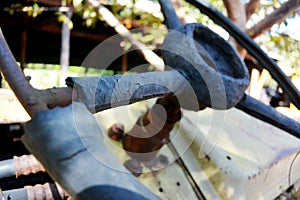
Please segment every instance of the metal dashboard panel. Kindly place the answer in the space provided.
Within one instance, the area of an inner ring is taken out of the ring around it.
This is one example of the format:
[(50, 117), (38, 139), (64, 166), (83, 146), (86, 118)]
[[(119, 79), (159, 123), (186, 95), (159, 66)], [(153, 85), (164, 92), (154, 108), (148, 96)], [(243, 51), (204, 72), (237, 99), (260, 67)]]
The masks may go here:
[[(182, 159), (203, 193), (207, 199), (274, 199), (283, 192), (290, 186), (294, 184), (296, 190), (299, 186), (300, 174), (300, 155), (298, 158), (298, 153), (300, 150), (300, 141), (287, 133), (252, 117), (236, 109), (232, 109), (225, 111), (219, 111), (210, 109), (206, 109), (198, 112), (184, 110), (182, 119), (171, 133), (171, 140)], [(145, 173), (138, 179), (163, 199), (197, 199), (194, 191), (180, 165), (175, 161), (174, 155), (166, 145), (158, 154), (168, 156), (169, 164), (154, 173)], [(96, 114), (99, 123), (105, 133), (113, 123), (118, 122), (125, 124), (125, 131), (129, 131), (140, 115), (156, 101), (151, 100), (146, 102), (141, 102), (128, 106), (119, 107)], [(106, 143), (113, 152), (122, 164), (128, 157), (122, 149), (121, 145), (107, 138)]]
[[(149, 188), (152, 192), (156, 194), (161, 198), (167, 200), (183, 199), (189, 200), (198, 199), (193, 189), (183, 171), (181, 167), (176, 161), (175, 157), (166, 145), (158, 152), (158, 156), (161, 156), (166, 159), (161, 161), (158, 159), (158, 164), (157, 169), (151, 172), (149, 169), (144, 166), (143, 169), (143, 174), (138, 178), (140, 182)], [(156, 100), (152, 99), (144, 102), (140, 102), (127, 106), (118, 107), (113, 109), (108, 110), (95, 114), (95, 116), (103, 132), (103, 133), (107, 133), (108, 128), (116, 122), (120, 122), (124, 124), (125, 128), (125, 132), (129, 131), (133, 126), (137, 120), (139, 116), (146, 112), (147, 108), (154, 104)], [(124, 163), (129, 157), (123, 149), (120, 143), (114, 141), (107, 137), (107, 134), (104, 134), (105, 138), (105, 142), (104, 142), (107, 147), (121, 163)]]
[[(236, 109), (221, 111), (207, 109), (197, 112), (183, 110), (183, 117), (172, 132), (171, 137), (172, 142), (194, 179), (207, 199), (273, 199), (283, 192), (292, 185), (298, 190), (300, 183), (300, 157), (298, 153), (300, 149), (300, 141), (287, 133), (252, 117)], [(139, 177), (140, 181), (163, 199), (198, 199), (182, 167), (177, 162), (169, 147), (165, 145), (158, 154), (168, 158), (152, 173), (145, 168), (145, 173)], [(105, 136), (109, 127), (116, 122), (122, 122), (125, 126), (125, 131), (129, 131), (138, 118), (142, 114), (155, 103), (155, 99), (145, 101), (100, 112), (95, 115)], [(0, 95), (1, 123), (12, 123), (29, 121), (29, 117), (11, 91), (6, 89), (0, 89)], [(121, 144), (111, 140), (105, 137), (105, 143), (122, 164), (129, 157), (122, 149)], [(295, 117), (299, 122), (300, 114), (297, 110)]]
[(189, 148), (183, 153), (182, 158), (186, 163), (207, 199), (274, 199), (292, 185), (294, 184), (295, 189), (299, 188), (300, 172), (300, 156), (298, 156), (300, 149), (300, 140), (279, 129), (254, 118), (236, 109), (232, 109), (227, 111), (219, 111), (208, 109), (198, 112), (184, 111), (184, 116), (181, 121), (179, 138), (173, 142), (175, 146), (180, 152), (183, 141), (189, 141), (194, 138)]

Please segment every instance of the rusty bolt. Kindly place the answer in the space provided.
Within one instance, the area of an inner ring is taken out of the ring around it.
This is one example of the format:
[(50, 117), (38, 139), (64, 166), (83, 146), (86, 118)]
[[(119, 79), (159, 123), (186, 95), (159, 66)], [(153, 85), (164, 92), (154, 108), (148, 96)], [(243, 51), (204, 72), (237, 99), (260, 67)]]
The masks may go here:
[(112, 139), (116, 141), (120, 141), (123, 137), (124, 133), (124, 125), (121, 123), (115, 123), (117, 124), (113, 124), (109, 129), (108, 132), (108, 136)]

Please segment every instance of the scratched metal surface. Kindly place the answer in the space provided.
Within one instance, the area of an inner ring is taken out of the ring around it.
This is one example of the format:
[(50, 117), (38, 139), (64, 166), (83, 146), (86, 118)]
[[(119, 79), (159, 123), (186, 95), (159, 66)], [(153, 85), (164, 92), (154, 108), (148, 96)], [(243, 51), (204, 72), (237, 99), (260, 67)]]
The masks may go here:
[[(188, 180), (181, 167), (175, 160), (174, 156), (168, 147), (164, 146), (158, 153), (157, 157), (161, 157), (167, 158), (167, 161), (158, 161), (157, 171), (152, 171), (148, 168), (144, 166), (143, 169), (144, 173), (138, 178), (140, 182), (146, 186), (154, 193), (164, 200), (194, 200), (198, 199), (193, 189)], [(125, 126), (125, 132), (129, 131), (132, 128), (139, 116), (146, 112), (147, 108), (154, 104), (156, 100), (152, 99), (147, 101), (137, 103), (127, 106), (120, 107), (109, 110), (103, 111), (99, 113), (95, 114), (97, 120), (103, 132), (103, 133), (107, 133), (108, 128), (112, 125), (117, 122), (122, 122)], [(123, 163), (130, 158), (122, 148), (121, 143), (113, 141), (105, 135), (105, 144), (119, 161)]]
[[(174, 141), (174, 146), (180, 151), (183, 141), (188, 141), (193, 138), (190, 148), (183, 154), (182, 158), (187, 164), (188, 168), (208, 199), (274, 199), (293, 184), (295, 190), (299, 190), (300, 174), (300, 157), (297, 155), (300, 150), (300, 140), (275, 127), (254, 118), (236, 109), (231, 109), (227, 111), (214, 111), (209, 109), (199, 112), (184, 111), (183, 115), (180, 138)], [(294, 115), (300, 116), (300, 111)]]
[[(300, 176), (300, 157), (291, 164), (300, 149), (300, 141), (294, 137), (279, 129), (254, 118), (236, 109), (232, 109), (225, 111), (218, 111), (210, 109), (206, 109), (202, 111), (197, 112), (184, 110), (182, 120), (177, 124), (171, 135), (175, 147), (180, 154), (188, 169), (207, 199), (273, 199), (285, 191), (290, 185), (294, 184), (295, 190), (299, 190)], [(176, 162), (172, 162), (173, 156), (169, 148), (165, 147), (159, 153), (159, 155), (165, 155), (172, 164), (166, 165), (166, 167), (153, 173), (145, 173), (138, 179), (144, 184), (163, 199), (197, 199), (197, 198), (181, 167)], [(125, 132), (131, 129), (138, 117), (155, 102), (141, 102), (128, 106), (108, 110), (95, 115), (104, 133), (114, 122), (122, 122), (125, 126)], [(122, 164), (129, 158), (122, 149), (120, 143), (112, 141), (106, 137), (106, 144)], [(297, 111), (289, 116), (297, 120), (300, 115)]]
[[(295, 189), (299, 189), (300, 171), (300, 161), (297, 157), (292, 166), (291, 164), (300, 146), (299, 140), (272, 126), (251, 117), (235, 109), (220, 112), (226, 112), (224, 125), (222, 129), (221, 134), (213, 148), (204, 145), (205, 138), (209, 141), (217, 138), (207, 138), (207, 131), (211, 125), (211, 110), (207, 109), (200, 112), (184, 111), (184, 117), (172, 132), (172, 138), (176, 133), (180, 133), (174, 143), (177, 150), (182, 153), (182, 158), (207, 199), (236, 199), (242, 196), (246, 199), (269, 199), (274, 198), (284, 191), (291, 184), (295, 184)], [(180, 165), (174, 161), (173, 155), (168, 148), (163, 148), (158, 155), (163, 155), (168, 158), (169, 164), (161, 163), (162, 168), (152, 173), (145, 168), (146, 173), (139, 177), (140, 182), (142, 183), (163, 199), (197, 199), (197, 198)], [(129, 106), (125, 106), (101, 112), (95, 115), (104, 133), (107, 133), (107, 129), (115, 122), (124, 122), (126, 131), (130, 130), (138, 117), (154, 104), (155, 99), (144, 102), (140, 102)], [(29, 121), (29, 117), (11, 91), (6, 89), (0, 89), (0, 123), (8, 123)], [(105, 145), (114, 147), (110, 149), (116, 157), (122, 163), (130, 157), (121, 149), (121, 144), (113, 141), (105, 136)], [(288, 113), (291, 112), (287, 110), (281, 111), (298, 121), (300, 120), (300, 115), (299, 111)], [(182, 141), (188, 141), (193, 139), (188, 149), (182, 150)], [(214, 120), (219, 121), (224, 120), (218, 114), (214, 116)], [(192, 134), (197, 130), (197, 122), (199, 122), (199, 131), (196, 136)], [(202, 147), (203, 152), (199, 152)], [(208, 156), (203, 156), (206, 152)]]

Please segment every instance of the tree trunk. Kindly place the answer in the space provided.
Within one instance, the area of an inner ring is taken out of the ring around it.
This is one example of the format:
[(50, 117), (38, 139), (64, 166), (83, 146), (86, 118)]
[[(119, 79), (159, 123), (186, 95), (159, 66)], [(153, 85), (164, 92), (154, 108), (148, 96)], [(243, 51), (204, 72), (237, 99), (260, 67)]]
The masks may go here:
[(181, 23), (184, 24), (186, 23), (185, 18), (185, 13), (184, 9), (182, 5), (182, 0), (172, 0), (172, 3), (174, 7), (176, 13)]
[(247, 22), (253, 13), (254, 14), (257, 10), (260, 4), (260, 0), (250, 0), (246, 5), (245, 3), (246, 17)]
[[(242, 30), (245, 31), (246, 27), (245, 28), (246, 22), (246, 13), (244, 5), (242, 4), (240, 0), (223, 0), (223, 2), (226, 8), (228, 15), (228, 17), (232, 20), (234, 24)], [(242, 58), (244, 58), (245, 57), (247, 53), (245, 49), (241, 47), (240, 46), (240, 45), (236, 43), (236, 41), (231, 37), (229, 41), (237, 50)]]
[(242, 30), (245, 30), (246, 17), (245, 8), (243, 4), (242, 4), (240, 0), (223, 0), (225, 6), (227, 10), (228, 16), (233, 22), (236, 25)]

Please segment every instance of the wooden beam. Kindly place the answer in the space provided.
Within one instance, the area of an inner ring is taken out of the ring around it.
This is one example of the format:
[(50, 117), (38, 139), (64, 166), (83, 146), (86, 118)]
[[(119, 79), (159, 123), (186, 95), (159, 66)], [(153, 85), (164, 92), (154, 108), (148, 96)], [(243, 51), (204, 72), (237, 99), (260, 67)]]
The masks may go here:
[(122, 56), (122, 74), (125, 74), (127, 70), (128, 64), (128, 54), (126, 53), (125, 52)]
[(37, 3), (49, 6), (56, 6), (57, 7), (62, 6), (62, 0), (37, 0), (33, 2), (37, 2)]
[(21, 45), (20, 60), (20, 66), (22, 70), (24, 70), (26, 65), (26, 55), (27, 39), (27, 30), (23, 29), (21, 32)]
[[(75, 37), (90, 39), (88, 40), (102, 41), (108, 38), (109, 36), (110, 35), (106, 36), (102, 35), (99, 33), (100, 34), (95, 34), (82, 31), (73, 29), (72, 28), (71, 35)], [(61, 32), (61, 27), (60, 27), (56, 24), (48, 24), (50, 25), (39, 27), (37, 30), (43, 31), (56, 34), (60, 34)]]

